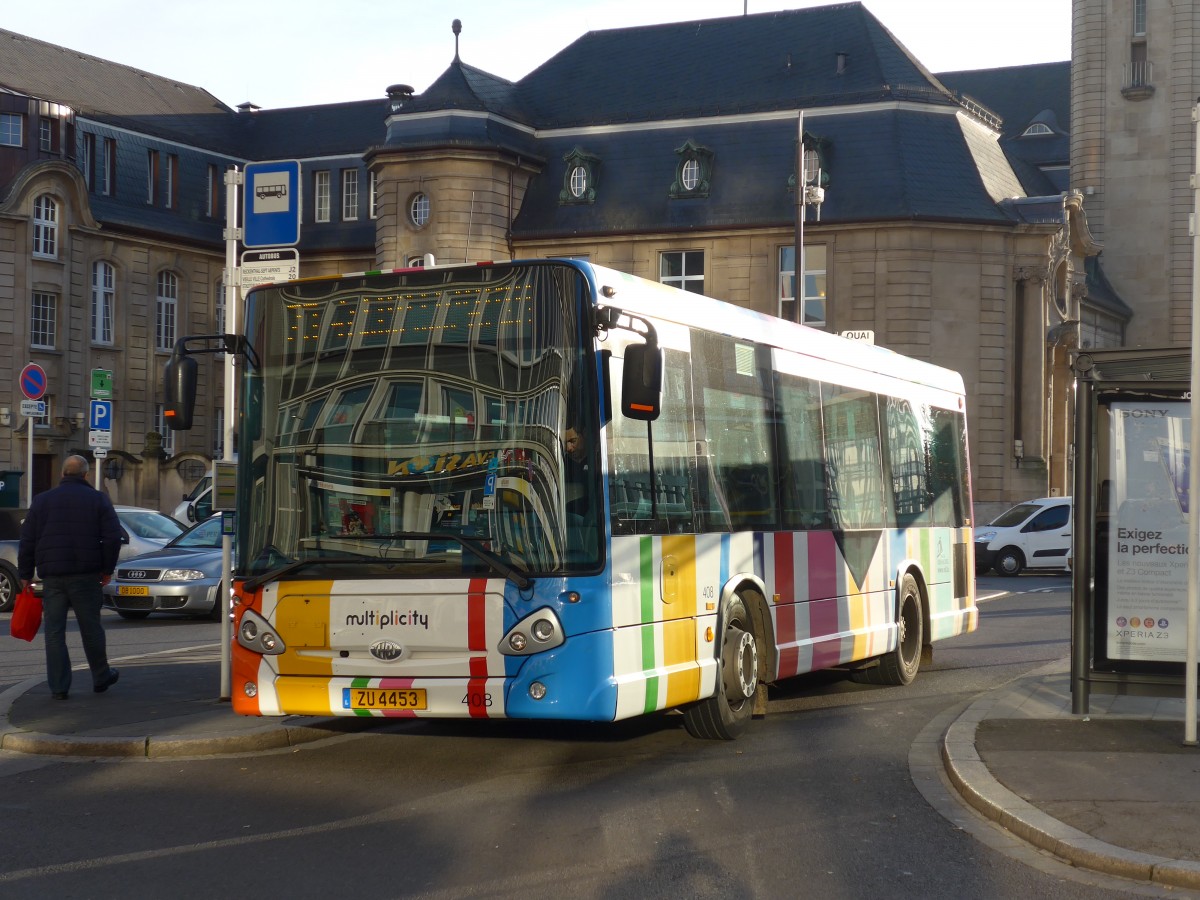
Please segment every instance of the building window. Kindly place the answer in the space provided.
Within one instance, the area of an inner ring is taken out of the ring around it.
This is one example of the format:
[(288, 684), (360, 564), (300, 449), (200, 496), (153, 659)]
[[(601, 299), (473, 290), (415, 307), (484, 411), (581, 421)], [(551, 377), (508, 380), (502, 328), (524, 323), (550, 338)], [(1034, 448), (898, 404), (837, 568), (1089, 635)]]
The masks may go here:
[(331, 199), (330, 194), (330, 171), (315, 171), (314, 176), (315, 197), (314, 218), (316, 222), (330, 222)]
[(1143, 37), (1147, 34), (1146, 23), (1146, 0), (1133, 0), (1133, 35), (1137, 37)]
[(377, 218), (377, 202), (378, 182), (377, 173), (373, 171), (369, 175), (369, 218), (373, 220)]
[(1021, 137), (1039, 136), (1052, 135), (1053, 133), (1049, 127), (1043, 123), (1038, 122), (1030, 125), (1022, 132)]
[(114, 138), (104, 138), (102, 144), (102, 152), (99, 161), (99, 194), (111, 196), (116, 194), (115, 166), (116, 162), (116, 143)]
[(55, 349), (56, 325), (57, 294), (43, 292), (33, 292), (30, 319), (30, 345), (35, 348), (42, 349)]
[(359, 173), (357, 169), (345, 169), (343, 173), (342, 196), (342, 217), (343, 221), (357, 220), (359, 216), (359, 202), (358, 179)]
[(33, 252), (34, 256), (46, 258), (57, 258), (57, 234), (58, 204), (50, 195), (44, 194), (37, 197), (34, 204), (33, 229)]
[(48, 153), (53, 152), (55, 143), (54, 139), (56, 131), (56, 121), (44, 117), (39, 119), (39, 142), (41, 151)]
[(699, 163), (694, 159), (689, 159), (683, 163), (681, 174), (681, 179), (682, 185), (686, 191), (693, 191), (699, 182)]
[(95, 136), (90, 133), (83, 133), (81, 144), (81, 154), (79, 162), (86, 186), (89, 191), (93, 189), (95, 180), (93, 168), (95, 156)]
[(704, 293), (704, 251), (670, 251), (660, 254), (660, 282), (664, 284), (692, 292)]
[(158, 197), (157, 194), (157, 189), (159, 170), (159, 154), (157, 150), (147, 150), (147, 189), (146, 202), (151, 205), (156, 205)]
[(425, 226), (429, 220), (431, 209), (430, 201), (428, 195), (422, 192), (419, 192), (412, 197), (410, 202), (409, 213), (411, 222), (415, 227), (420, 228)]
[(675, 151), (679, 157), (674, 180), (668, 192), (668, 196), (674, 199), (695, 198), (704, 198), (709, 195), (714, 155), (712, 151), (689, 140)]
[(217, 284), (215, 291), (214, 302), (216, 325), (216, 330), (218, 334), (226, 334), (226, 294), (224, 282), (222, 281)]
[(207, 217), (215, 218), (219, 216), (220, 206), (220, 188), (222, 181), (219, 167), (214, 164), (208, 164), (206, 190), (207, 198), (206, 213)]
[(92, 264), (92, 277), (90, 323), (91, 342), (98, 344), (111, 345), (113, 341), (113, 331), (115, 296), (115, 271), (111, 264), (102, 261)]
[(168, 425), (163, 404), (156, 404), (155, 415), (154, 429), (161, 437), (161, 450), (168, 456), (174, 455), (175, 433)]
[[(826, 323), (826, 271), (827, 249), (823, 244), (804, 247), (804, 271), (803, 324), (822, 328)], [(797, 321), (794, 299), (795, 283), (795, 246), (784, 246), (779, 249), (779, 316), (789, 321)]]
[(23, 147), (23, 115), (15, 113), (0, 113), (0, 146)]
[(577, 147), (563, 157), (565, 165), (563, 185), (559, 195), (560, 202), (566, 204), (581, 204), (594, 202), (597, 190), (597, 176), (599, 165), (599, 158)]
[(158, 274), (157, 286), (155, 330), (155, 348), (161, 351), (171, 351), (175, 345), (178, 298), (178, 280), (176, 274), (164, 270)]
[(571, 196), (577, 199), (582, 198), (588, 189), (588, 173), (584, 166), (578, 165), (572, 168), (569, 177), (569, 189)]
[(179, 165), (179, 156), (170, 153), (167, 157), (165, 194), (165, 206), (169, 209), (175, 209), (178, 204), (177, 193), (178, 189)]

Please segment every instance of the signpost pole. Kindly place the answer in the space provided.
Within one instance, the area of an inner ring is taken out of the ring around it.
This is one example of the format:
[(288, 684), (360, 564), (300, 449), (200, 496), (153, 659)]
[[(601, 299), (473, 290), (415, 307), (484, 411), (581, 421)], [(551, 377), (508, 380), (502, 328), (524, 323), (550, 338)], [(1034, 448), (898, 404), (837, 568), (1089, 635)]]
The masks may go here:
[(1191, 325), (1190, 426), (1188, 517), (1189, 533), (1186, 660), (1185, 667), (1185, 745), (1197, 745), (1197, 698), (1198, 624), (1200, 561), (1200, 470), (1196, 457), (1200, 450), (1200, 183), (1200, 105), (1198, 101), (1192, 112), (1196, 141), (1196, 163), (1192, 177), (1193, 199), (1192, 233), (1193, 269)]
[[(226, 195), (226, 261), (224, 273), (225, 329), (227, 333), (238, 334), (240, 288), (237, 263), (238, 232), (238, 188), (243, 179), (242, 174), (236, 167), (230, 167), (225, 173)], [(221, 609), (220, 700), (231, 700), (231, 650), (232, 628), (230, 618), (230, 605), (232, 593), (232, 535), (230, 529), (222, 528), (222, 569), (223, 577), (219, 599)], [(229, 463), (233, 460), (233, 447), (236, 373), (233, 365), (237, 354), (230, 352), (225, 354), (224, 381), (223, 451), (222, 460)], [(222, 517), (236, 514), (221, 512)], [(216, 481), (214, 469), (214, 498)]]
[(35, 426), (34, 425), (34, 416), (26, 416), (26, 423), (27, 453), (27, 460), (25, 482), (25, 504), (27, 510), (32, 504), (32, 500), (33, 490), (32, 486), (33, 480), (33, 442)]

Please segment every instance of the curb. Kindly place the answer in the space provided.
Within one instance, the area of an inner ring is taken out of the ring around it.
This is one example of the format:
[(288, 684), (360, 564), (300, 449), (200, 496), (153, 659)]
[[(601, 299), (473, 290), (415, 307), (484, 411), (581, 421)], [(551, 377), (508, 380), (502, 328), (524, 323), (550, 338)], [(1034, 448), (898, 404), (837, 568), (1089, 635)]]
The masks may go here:
[(334, 723), (326, 726), (294, 725), (268, 726), (238, 735), (153, 736), (109, 737), (58, 735), (27, 731), (9, 726), (0, 732), (0, 749), (34, 755), (124, 758), (162, 758), (227, 755), (249, 752), (281, 749), (331, 738), (355, 730), (338, 726)]
[(51, 734), (26, 730), (11, 724), (10, 713), (13, 705), (19, 697), (46, 681), (41, 677), (33, 677), (0, 693), (0, 750), (32, 755), (113, 758), (167, 758), (230, 755), (249, 752), (276, 750), (332, 738), (390, 723), (388, 719), (342, 718), (315, 719), (303, 724), (292, 724), (287, 720), (277, 720), (233, 734), (201, 733), (187, 736), (171, 735), (145, 735), (112, 737)]
[(1170, 859), (1114, 846), (1053, 818), (1004, 786), (993, 776), (978, 754), (975, 741), (978, 724), (989, 715), (997, 703), (996, 694), (991, 694), (976, 700), (949, 725), (942, 740), (941, 755), (948, 777), (962, 798), (973, 808), (1019, 838), (1076, 866), (1105, 874), (1172, 887), (1200, 890), (1200, 863)]

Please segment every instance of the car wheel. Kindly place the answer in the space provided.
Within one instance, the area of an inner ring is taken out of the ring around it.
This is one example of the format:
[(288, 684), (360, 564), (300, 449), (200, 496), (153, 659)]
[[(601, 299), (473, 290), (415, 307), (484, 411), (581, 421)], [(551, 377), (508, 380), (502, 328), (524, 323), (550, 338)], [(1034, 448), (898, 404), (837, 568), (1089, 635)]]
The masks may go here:
[(146, 618), (150, 615), (150, 611), (140, 610), (128, 610), (116, 609), (116, 611), (120, 617), (130, 620), (141, 620)]
[(1007, 547), (998, 553), (994, 565), (995, 570), (999, 575), (1007, 577), (1014, 577), (1020, 574), (1026, 565), (1022, 552), (1014, 547)]
[(0, 566), (0, 612), (7, 612), (13, 609), (16, 597), (20, 590), (20, 584), (16, 573), (5, 566)]

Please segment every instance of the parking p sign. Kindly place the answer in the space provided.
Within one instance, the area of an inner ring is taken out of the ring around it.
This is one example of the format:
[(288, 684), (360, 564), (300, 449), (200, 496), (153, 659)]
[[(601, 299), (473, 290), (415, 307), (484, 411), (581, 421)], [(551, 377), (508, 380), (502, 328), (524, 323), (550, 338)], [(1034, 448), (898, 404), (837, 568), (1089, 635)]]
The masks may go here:
[(90, 400), (90, 429), (94, 431), (112, 430), (112, 400), (97, 400)]

